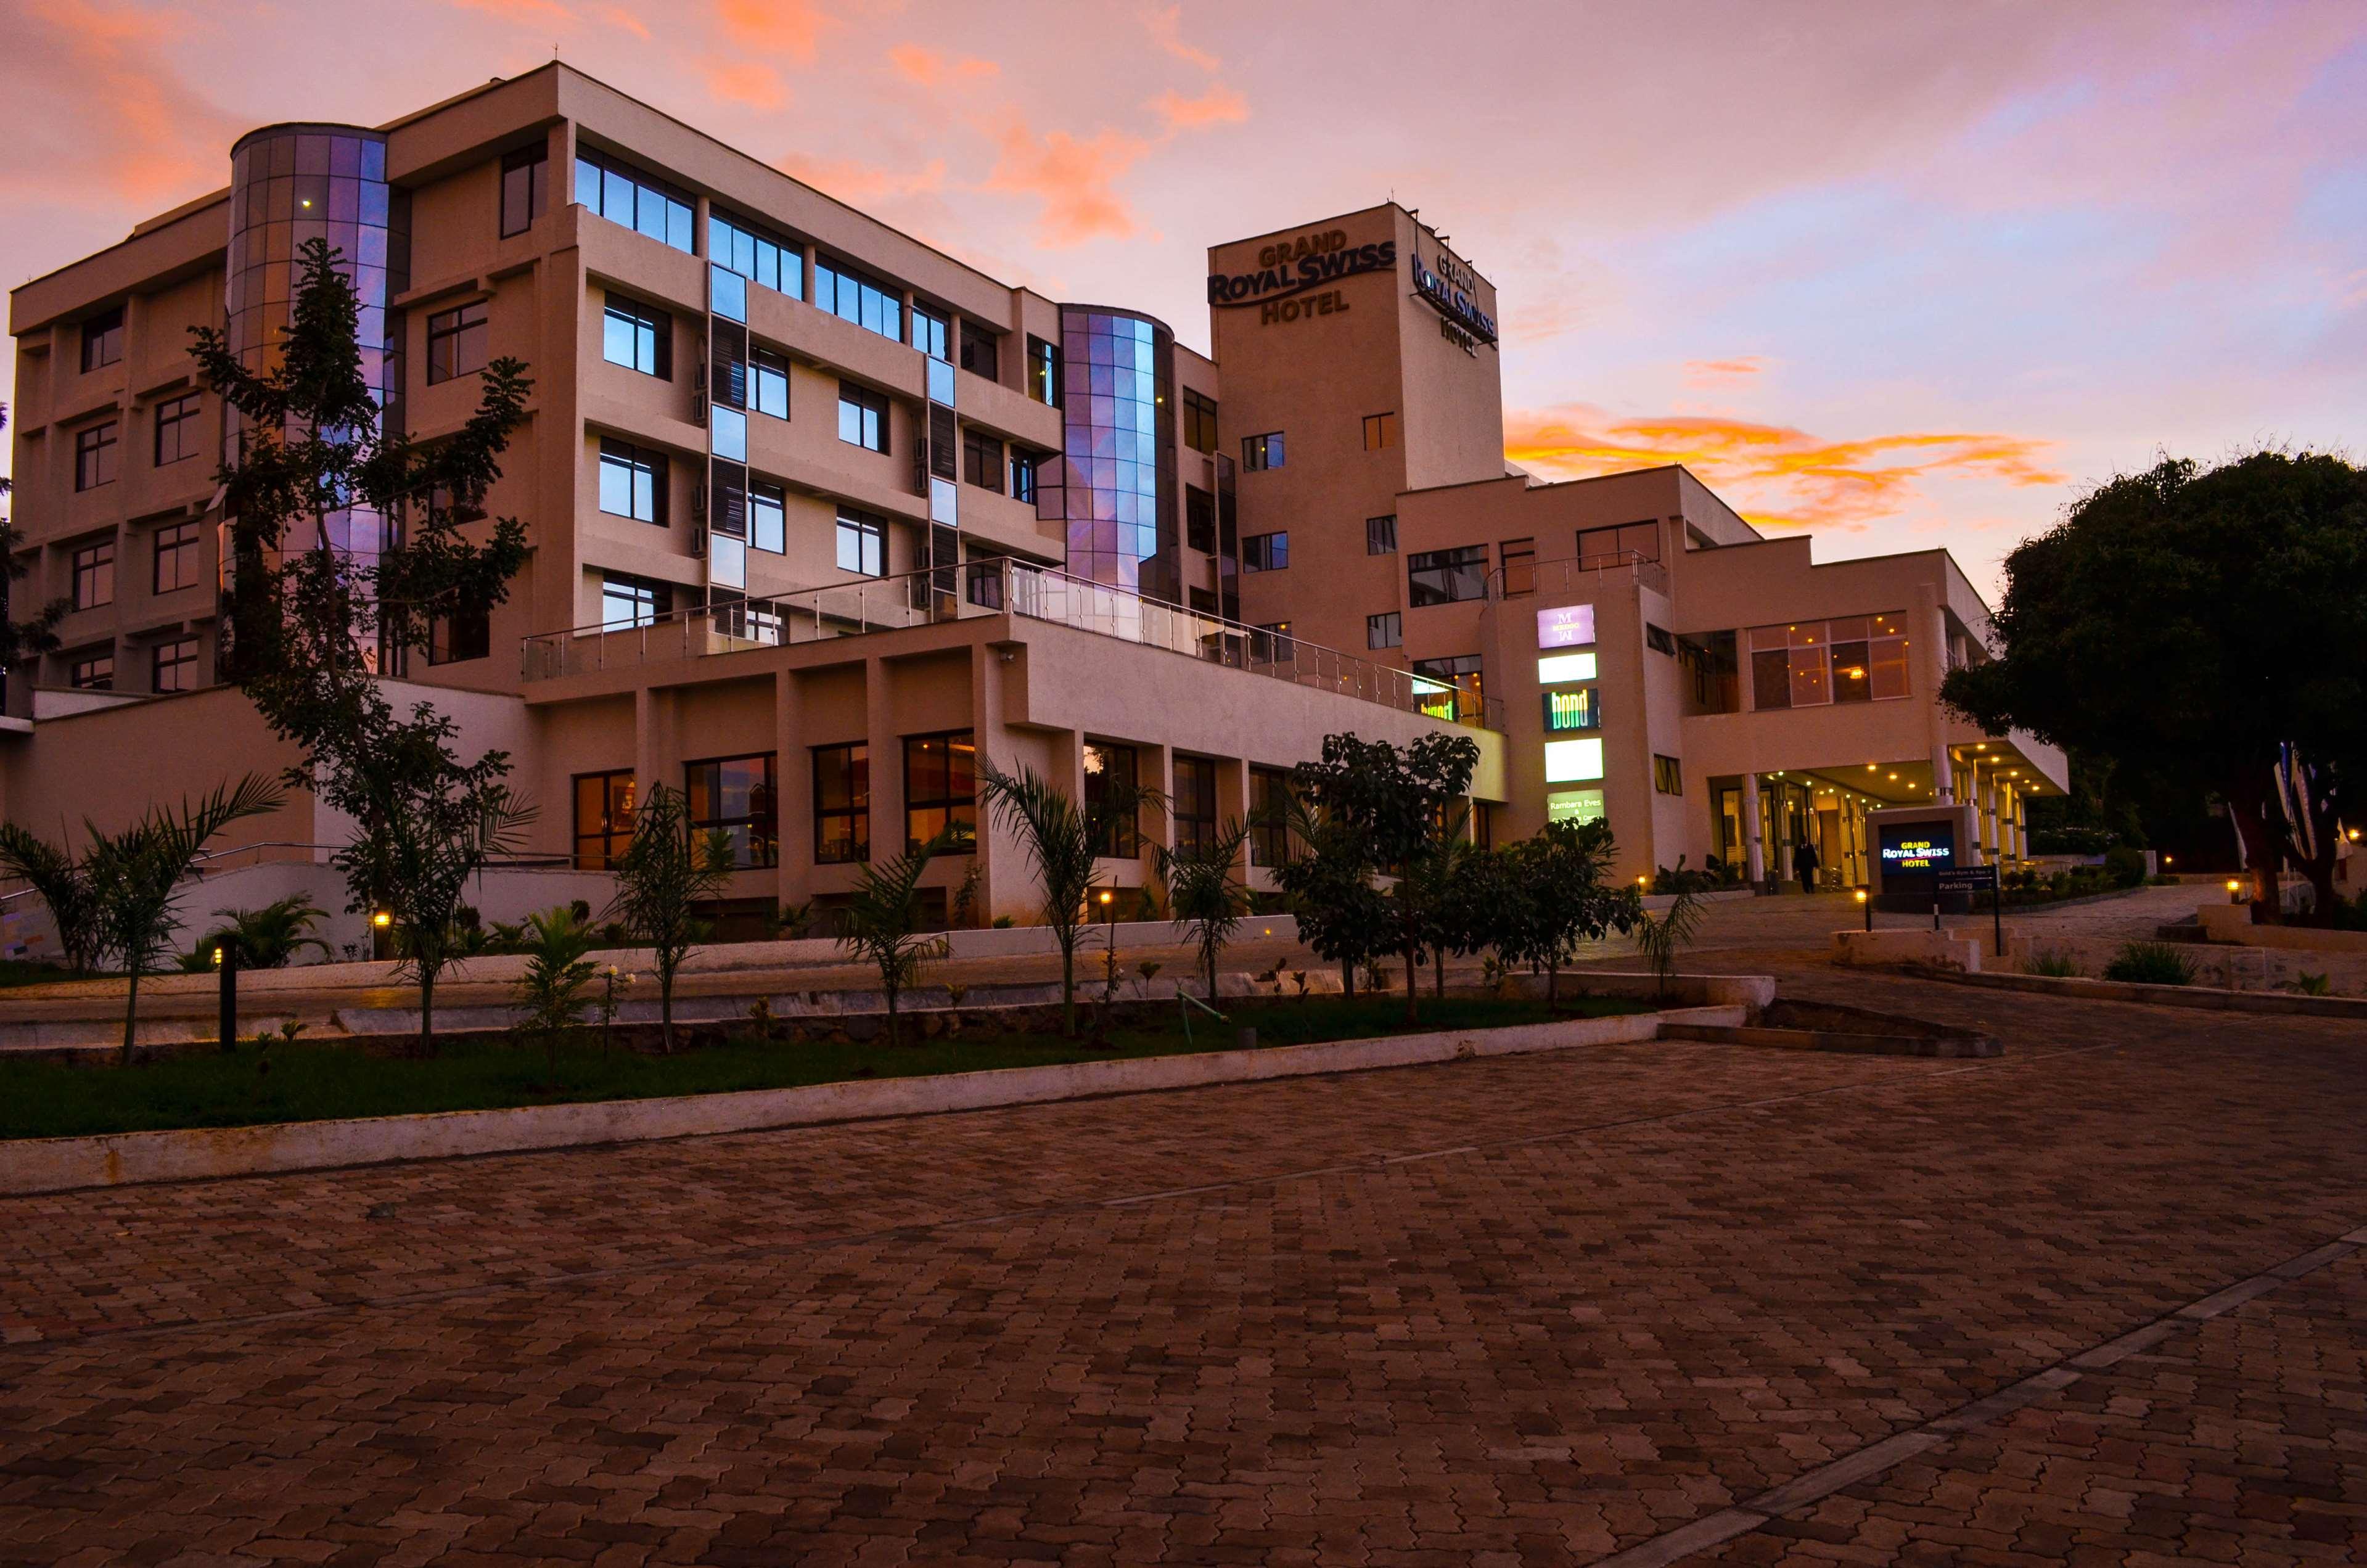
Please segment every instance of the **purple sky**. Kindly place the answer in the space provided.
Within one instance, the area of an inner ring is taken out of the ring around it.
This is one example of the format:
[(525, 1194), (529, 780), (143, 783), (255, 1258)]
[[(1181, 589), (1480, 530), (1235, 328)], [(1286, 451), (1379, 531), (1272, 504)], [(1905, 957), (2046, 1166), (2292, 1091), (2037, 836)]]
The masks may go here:
[(11, 285), (121, 237), (131, 222), (226, 181), (228, 142), (253, 125), (294, 118), (376, 122), (560, 53), (571, 62), (1007, 279), (1054, 296), (1135, 302), (1206, 347), (1205, 245), (1394, 198), (1417, 208), (1500, 286), (1512, 456), (1542, 474), (1578, 474), (1680, 458), (1762, 525), (1811, 528), (1825, 557), (1947, 544), (1984, 584), (2002, 553), (2088, 484), (2170, 452), (2210, 459), (2265, 442), (2349, 449), (2367, 422), (2367, 6), (2134, 0), (1603, 5), (900, 4), (893, 0), (686, 0), (663, 7), (595, 0), (0, 0), (0, 91), (12, 112), (0, 156), (0, 273)]

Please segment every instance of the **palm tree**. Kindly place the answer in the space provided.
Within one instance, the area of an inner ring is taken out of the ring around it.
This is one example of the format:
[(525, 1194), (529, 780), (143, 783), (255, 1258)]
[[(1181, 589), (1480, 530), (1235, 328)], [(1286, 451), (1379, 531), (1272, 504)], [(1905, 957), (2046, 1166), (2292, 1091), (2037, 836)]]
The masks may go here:
[(1692, 942), (1701, 916), (1702, 903), (1691, 891), (1678, 892), (1670, 905), (1658, 918), (1639, 911), (1635, 917), (1633, 938), (1651, 967), (1656, 980), (1656, 1000), (1666, 1002), (1679, 953)]
[(880, 868), (866, 864), (858, 868), (858, 884), (851, 902), (839, 911), (841, 947), (877, 965), (888, 1011), (890, 1045), (900, 1044), (899, 998), (929, 961), (945, 956), (949, 945), (942, 934), (922, 932), (919, 883), (933, 858), (956, 845), (958, 832), (952, 826)]
[(1088, 810), (1051, 782), (1024, 765), (1016, 776), (1004, 773), (982, 756), (978, 767), (978, 789), (996, 817), (1024, 838), (1039, 877), (1042, 915), (1062, 960), (1063, 1033), (1071, 1039), (1076, 1035), (1074, 964), (1076, 951), (1088, 918), (1089, 899), (1097, 881), (1097, 855), (1113, 827), (1132, 823), (1144, 804), (1161, 799), (1155, 790), (1113, 779), (1106, 798)]
[(332, 950), (326, 942), (310, 934), (325, 915), (308, 892), (297, 892), (252, 910), (213, 910), (216, 918), (227, 918), (232, 924), (208, 934), (198, 944), (187, 966), (200, 971), (210, 966), (212, 950), (223, 945), (233, 949), (242, 968), (272, 969), (286, 967), (297, 954), (310, 948), (327, 957)]
[(1199, 964), (1211, 1007), (1217, 1001), (1217, 965), (1222, 950), (1248, 907), (1247, 891), (1234, 880), (1235, 864), (1254, 824), (1235, 818), (1205, 841), (1172, 850), (1163, 845), (1157, 848), (1158, 869), (1166, 885), (1173, 922), (1189, 929), (1199, 954)]
[(139, 981), (143, 972), (161, 969), (176, 915), (180, 884), (198, 853), (231, 823), (277, 810), (283, 797), (280, 789), (259, 775), (248, 774), (235, 785), (222, 785), (192, 805), (185, 799), (177, 812), (159, 806), (124, 830), (109, 835), (85, 823), (90, 844), (83, 855), (83, 868), (99, 902), (99, 925), (108, 949), (120, 959), (130, 975), (121, 1062), (130, 1063), (135, 1041)]
[(69, 853), (13, 823), (0, 824), (0, 868), (27, 882), (49, 907), (63, 955), (71, 970), (85, 973), (98, 971), (109, 955), (100, 919), (100, 900), (84, 865)]
[(697, 914), (697, 907), (727, 887), (736, 862), (729, 835), (719, 829), (699, 834), (693, 827), (685, 793), (662, 784), (653, 786), (635, 810), (633, 837), (616, 865), (617, 893), (606, 913), (651, 942), (660, 986), (662, 1050), (669, 1055), (675, 1045), (672, 1005), (676, 971), (692, 946), (708, 937), (712, 926)]
[(515, 988), (520, 1003), (529, 1010), (526, 1028), (539, 1034), (545, 1046), (547, 1069), (555, 1075), (557, 1041), (566, 1031), (580, 1025), (592, 1000), (584, 994), (595, 974), (595, 967), (586, 957), (595, 938), (589, 924), (566, 906), (528, 915), (526, 923), (531, 933), (527, 969)]

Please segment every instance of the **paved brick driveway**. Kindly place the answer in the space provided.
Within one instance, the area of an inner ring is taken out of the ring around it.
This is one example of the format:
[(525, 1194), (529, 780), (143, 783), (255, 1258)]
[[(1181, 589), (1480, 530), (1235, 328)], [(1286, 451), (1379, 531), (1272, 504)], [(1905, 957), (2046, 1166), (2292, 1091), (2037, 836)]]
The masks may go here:
[[(1976, 1064), (1828, 1057), (1699, 1046), (1631, 1048), (675, 1144), (0, 1202), (0, 1562), (1563, 1562), (1666, 1557), (1680, 1531), (2367, 1225), (2367, 1032), (2355, 1026), (2036, 1000), (1908, 981), (1803, 971), (1786, 989), (1990, 1022), (2013, 1054)], [(2367, 1549), (2367, 1258), (2348, 1255), (1708, 1550), (1731, 1562), (2342, 1561)]]

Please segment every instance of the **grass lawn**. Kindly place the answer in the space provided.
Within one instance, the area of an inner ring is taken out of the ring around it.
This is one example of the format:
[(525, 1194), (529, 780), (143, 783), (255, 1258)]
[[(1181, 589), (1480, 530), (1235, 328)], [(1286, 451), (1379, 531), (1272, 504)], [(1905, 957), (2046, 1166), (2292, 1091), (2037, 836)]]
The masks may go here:
[[(1256, 1028), (1261, 1047), (1541, 1022), (1551, 1017), (1542, 1003), (1478, 998), (1423, 999), (1417, 1025), (1404, 1024), (1402, 998), (1315, 999), (1238, 1003), (1224, 1024), (1198, 1018), (1189, 1045), (1173, 1016), (1112, 1030), (1111, 1050), (1094, 1052), (1051, 1034), (929, 1040), (900, 1046), (745, 1040), (663, 1057), (600, 1050), (595, 1033), (561, 1049), (555, 1075), (539, 1047), (479, 1038), (447, 1041), (433, 1060), (384, 1056), (331, 1044), (243, 1045), (233, 1056), (205, 1051), (120, 1067), (0, 1060), (0, 1138), (46, 1137), (203, 1126), (228, 1126), (786, 1087), (865, 1077), (892, 1077), (1231, 1049), (1238, 1027)], [(1623, 998), (1566, 998), (1560, 1017), (1595, 1017), (1647, 1010), (1648, 1004)]]

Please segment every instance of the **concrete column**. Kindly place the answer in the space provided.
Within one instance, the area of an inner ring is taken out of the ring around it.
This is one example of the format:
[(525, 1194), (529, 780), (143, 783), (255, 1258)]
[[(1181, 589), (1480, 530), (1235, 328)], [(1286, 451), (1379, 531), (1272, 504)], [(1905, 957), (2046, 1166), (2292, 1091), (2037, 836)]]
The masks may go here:
[(1917, 606), (1909, 623), (1909, 650), (1920, 649), (1920, 654), (1910, 651), (1910, 669), (1920, 687), (1914, 694), (1924, 706), (1936, 803), (1952, 803), (1955, 798), (1946, 733), (1946, 718), (1938, 696), (1948, 668), (1948, 643), (1945, 615), (1936, 585), (1925, 584), (1917, 588)]
[(1999, 789), (1997, 781), (1993, 777), (1988, 782), (1982, 799), (1988, 837), (1997, 858), (2001, 860), (2007, 858), (2008, 842), (2000, 824), (1999, 812)]
[(1754, 772), (1743, 775), (1741, 779), (1743, 828), (1748, 880), (1755, 887), (1764, 881), (1766, 864), (1763, 839), (1763, 827), (1759, 775)]
[(663, 784), (677, 791), (684, 788), (675, 728), (675, 699), (670, 688), (640, 686), (635, 691), (635, 761), (637, 800), (646, 800), (652, 787)]
[(775, 673), (775, 733), (776, 801), (779, 850), (775, 895), (785, 905), (804, 901), (811, 890), (814, 846), (811, 753), (806, 745), (801, 687), (794, 671), (781, 670)]
[[(1217, 811), (1220, 829), (1229, 822), (1246, 819), (1250, 810), (1250, 781), (1248, 762), (1243, 758), (1218, 759), (1217, 766)], [(1248, 873), (1248, 846), (1246, 838), (1234, 859), (1236, 873), (1245, 881)], [(1472, 822), (1467, 824), (1467, 838), (1476, 826), (1477, 805), (1472, 808)]]
[[(975, 918), (984, 925), (1002, 913), (1019, 914), (1007, 906), (1034, 902), (1034, 892), (1023, 846), (1000, 824), (995, 813), (982, 801), (978, 816), (976, 856), (980, 881)], [(1016, 770), (1003, 725), (1003, 687), (1000, 652), (990, 645), (973, 645), (970, 666), (972, 730), (980, 760), (991, 759), (997, 767)]]
[(866, 740), (870, 792), (870, 858), (875, 864), (896, 858), (907, 850), (903, 799), (903, 765), (901, 742), (894, 718), (888, 664), (876, 656), (866, 659), (864, 667)]

